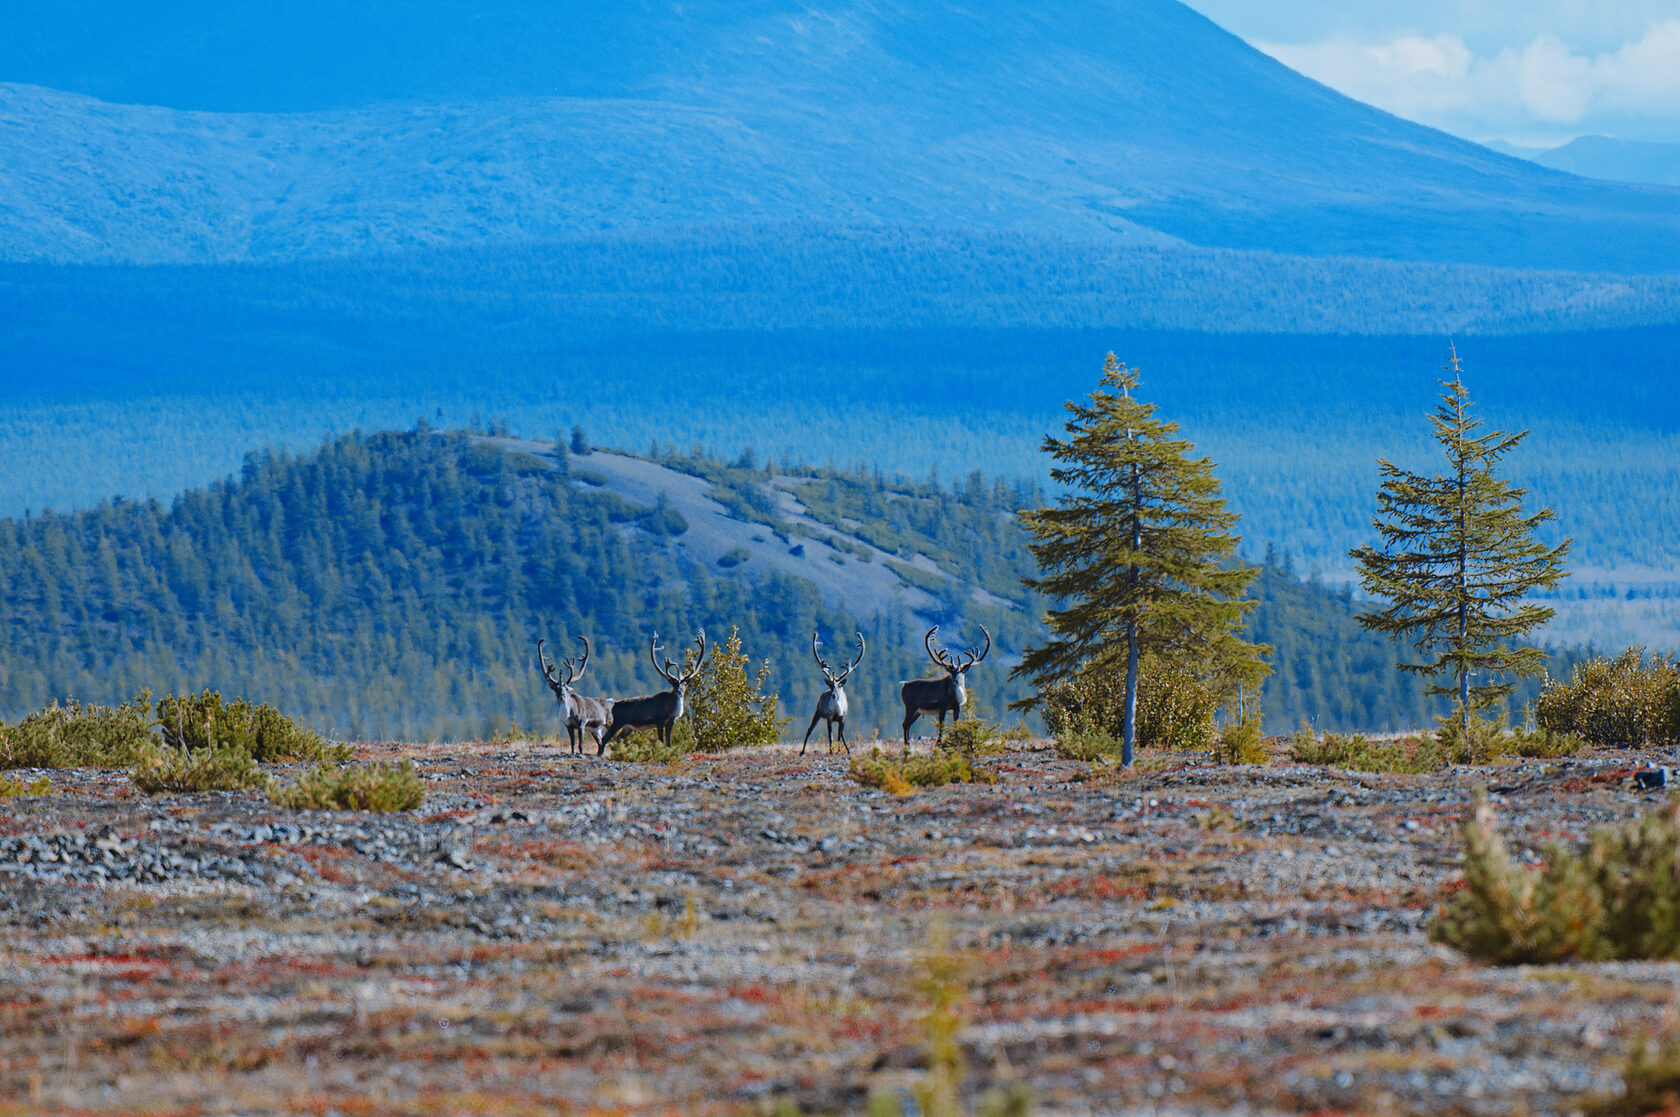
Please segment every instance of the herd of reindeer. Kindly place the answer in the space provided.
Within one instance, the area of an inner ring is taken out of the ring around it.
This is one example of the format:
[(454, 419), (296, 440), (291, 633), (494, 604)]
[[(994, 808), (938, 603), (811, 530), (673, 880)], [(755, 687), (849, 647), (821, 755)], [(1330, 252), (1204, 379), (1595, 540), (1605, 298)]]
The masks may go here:
[[(698, 675), (707, 653), (706, 637), (702, 629), (695, 639), (699, 651), (692, 665), (681, 667), (668, 657), (662, 661), (658, 633), (650, 641), (650, 655), (655, 671), (670, 685), (668, 689), (652, 695), (621, 699), (584, 697), (574, 689), (587, 667), (590, 651), (588, 638), (580, 637), (582, 660), (561, 659), (558, 672), (544, 656), (544, 639), (537, 639), (537, 662), (561, 709), (569, 740), (569, 751), (582, 755), (585, 735), (594, 737), (599, 757), (616, 737), (634, 730), (655, 730), (663, 744), (669, 747), (675, 723), (683, 715), (686, 687)], [(932, 643), (939, 627), (930, 628), (923, 643), (932, 661), (946, 673), (941, 677), (903, 681), (899, 689), (904, 708), (903, 729), (905, 752), (909, 752), (909, 729), (922, 714), (938, 717), (936, 741), (942, 738), (945, 715), (958, 722), (967, 699), (966, 673), (990, 654), (991, 637), (982, 624), (985, 647), (971, 646), (960, 660)], [(857, 656), (835, 671), (822, 657), (816, 633), (812, 635), (812, 652), (826, 684), (801, 745), (801, 757), (818, 722), (826, 722), (830, 751), (837, 728), (841, 745), (851, 754), (844, 730), (849, 706), (844, 686), (865, 655), (866, 645), (862, 633), (857, 633)]]

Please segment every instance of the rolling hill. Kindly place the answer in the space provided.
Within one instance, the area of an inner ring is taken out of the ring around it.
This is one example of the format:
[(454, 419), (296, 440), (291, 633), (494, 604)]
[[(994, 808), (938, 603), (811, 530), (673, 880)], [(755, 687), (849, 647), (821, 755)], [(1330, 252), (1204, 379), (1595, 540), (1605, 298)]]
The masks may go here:
[[(673, 648), (701, 625), (717, 640), (739, 625), (746, 651), (770, 661), (786, 712), (803, 721), (821, 687), (807, 657), (813, 630), (835, 649), (866, 632), (869, 656), (849, 688), (858, 736), (874, 725), (889, 737), (898, 725), (897, 681), (924, 673), (923, 632), (934, 623), (960, 648), (988, 626), (995, 651), (971, 679), (983, 708), (997, 715), (1025, 686), (1006, 677), (1021, 648), (1042, 635), (1041, 606), (1019, 582), (1033, 568), (1013, 511), (1044, 499), (1039, 492), (972, 473), (947, 486), (887, 478), (876, 472), (722, 462), (685, 454), (562, 453), (556, 445), (424, 429), (336, 439), (310, 454), (253, 453), (238, 476), (183, 494), (172, 503), (116, 501), (83, 512), (0, 520), (0, 716), (13, 718), (54, 698), (117, 701), (140, 691), (212, 687), (276, 703), (318, 727), (354, 737), (472, 738), (511, 726), (554, 727), (554, 703), (531, 664), (536, 637), (569, 647), (579, 634), (594, 638), (589, 688), (614, 695), (652, 687), (645, 642), (657, 630)], [(1425, 725), (1431, 711), (1415, 681), (1392, 670), (1393, 647), (1356, 627), (1350, 597), (1272, 566), (1256, 581), (1253, 637), (1277, 645), (1277, 675), (1263, 702), (1272, 726), (1287, 729), (1306, 717), (1329, 729)]]

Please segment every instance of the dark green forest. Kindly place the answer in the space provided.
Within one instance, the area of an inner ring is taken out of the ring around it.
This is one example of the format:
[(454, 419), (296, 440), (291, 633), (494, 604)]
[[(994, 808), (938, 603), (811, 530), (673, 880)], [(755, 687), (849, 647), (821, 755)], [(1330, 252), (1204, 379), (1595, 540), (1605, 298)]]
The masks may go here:
[[(858, 629), (871, 637), (870, 656), (851, 684), (856, 733), (897, 731), (896, 682), (925, 672), (919, 632), (935, 622), (964, 645), (984, 622), (997, 638), (993, 658), (972, 676), (982, 708), (995, 715), (1022, 690), (1005, 676), (1021, 646), (1040, 637), (1039, 609), (1019, 584), (1030, 563), (1013, 512), (1042, 494), (971, 472), (951, 482), (893, 480), (869, 470), (758, 465), (748, 453), (729, 465), (695, 452), (653, 451), (667, 468), (703, 478), (745, 532), (772, 532), (792, 548), (819, 538), (843, 561), (879, 561), (926, 595), (916, 617), (886, 609), (861, 617), (824, 602), (811, 580), (689, 561), (673, 543), (687, 526), (669, 507), (633, 504), (590, 478), (589, 457), (525, 452), (474, 435), (418, 430), (337, 438), (310, 454), (254, 452), (238, 475), (163, 503), (114, 500), (82, 512), (0, 519), (0, 716), (12, 719), (57, 697), (111, 702), (140, 692), (212, 687), (276, 705), (318, 728), (344, 738), (473, 739), (517, 725), (547, 734), (559, 729), (553, 701), (532, 664), (536, 636), (558, 643), (588, 634), (597, 647), (584, 691), (615, 695), (652, 689), (645, 642), (656, 629), (674, 653), (701, 626), (717, 641), (738, 625), (748, 653), (768, 660), (798, 735), (817, 692), (807, 645), (815, 629), (837, 656)], [(1301, 581), (1278, 558), (1257, 579), (1251, 636), (1278, 648), (1263, 708), (1279, 732), (1308, 717), (1324, 728), (1377, 728), (1423, 724), (1431, 712), (1416, 683), (1395, 673), (1392, 646), (1357, 629), (1348, 593)], [(824, 530), (784, 519), (773, 488), (793, 493)]]

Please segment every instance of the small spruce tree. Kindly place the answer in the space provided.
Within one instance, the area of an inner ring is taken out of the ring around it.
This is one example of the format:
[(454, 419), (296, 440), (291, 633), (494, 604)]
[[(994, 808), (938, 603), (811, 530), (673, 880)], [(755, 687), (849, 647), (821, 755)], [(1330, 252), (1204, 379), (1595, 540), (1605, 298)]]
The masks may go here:
[(570, 439), (570, 449), (572, 454), (579, 457), (586, 456), (592, 452), (583, 428), (580, 424), (573, 427)]
[[(768, 660), (762, 661), (756, 673), (752, 672), (750, 657), (743, 651), (738, 627), (732, 626), (729, 637), (708, 655), (704, 667), (687, 688), (688, 721), (694, 749), (707, 752), (776, 743), (789, 719), (778, 716), (779, 693), (764, 693), (771, 672)], [(685, 653), (685, 671), (694, 651)]]
[(1359, 616), (1363, 628), (1409, 639), (1424, 662), (1399, 664), (1402, 671), (1429, 676), (1451, 675), (1453, 686), (1430, 684), (1427, 694), (1455, 696), (1459, 739), (1471, 741), (1471, 711), (1494, 705), (1515, 689), (1510, 680), (1471, 685), (1472, 675), (1531, 676), (1543, 670), (1546, 656), (1539, 648), (1511, 646), (1553, 617), (1552, 609), (1522, 602), (1532, 590), (1552, 587), (1567, 574), (1561, 565), (1571, 541), (1548, 547), (1534, 539), (1535, 529), (1556, 515), (1550, 507), (1525, 517), (1521, 504), (1526, 492), (1495, 476), (1501, 461), (1529, 432), (1474, 434), (1482, 422), (1471, 415), (1472, 403), (1461, 378), (1460, 358), (1453, 347), (1440, 406), (1429, 420), (1447, 456), (1448, 472), (1424, 477), (1379, 458), (1381, 476), (1374, 526), (1383, 539), (1381, 549), (1366, 545), (1351, 550), (1365, 591), (1388, 602), (1388, 608)]
[(1136, 735), (1138, 680), (1144, 651), (1187, 665), (1226, 690), (1240, 682), (1253, 686), (1270, 671), (1262, 658), (1271, 649), (1243, 641), (1238, 634), (1251, 603), (1240, 599), (1256, 572), (1229, 561), (1239, 540), (1228, 532), (1239, 517), (1225, 506), (1210, 458), (1189, 458), (1190, 442), (1176, 437), (1177, 424), (1155, 418), (1155, 406), (1132, 398), (1139, 376), (1109, 353), (1100, 385), (1086, 403), (1068, 402), (1067, 440), (1046, 436), (1042, 448), (1056, 460), (1051, 477), (1070, 491), (1053, 506), (1022, 511), (1019, 518), (1037, 540), (1029, 545), (1043, 575), (1025, 582), (1059, 604), (1045, 618), (1054, 639), (1027, 649), (1012, 674), (1030, 676), (1041, 693), (1059, 683), (1124, 674), (1121, 764), (1131, 766)]

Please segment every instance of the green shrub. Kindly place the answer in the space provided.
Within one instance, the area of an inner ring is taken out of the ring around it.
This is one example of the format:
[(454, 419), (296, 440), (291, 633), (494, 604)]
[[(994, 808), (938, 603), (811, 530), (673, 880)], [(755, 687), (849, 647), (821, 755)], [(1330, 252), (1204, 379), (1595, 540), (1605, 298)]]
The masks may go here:
[(149, 794), (161, 792), (195, 792), (257, 788), (266, 785), (267, 779), (247, 750), (233, 744), (219, 744), (196, 750), (153, 746), (136, 758), (130, 777), (139, 789)]
[(1266, 765), (1270, 760), (1259, 714), (1256, 712), (1227, 724), (1221, 729), (1216, 739), (1214, 753), (1217, 762), (1234, 765)]
[(1631, 648), (1614, 658), (1596, 657), (1576, 666), (1569, 683), (1548, 683), (1534, 705), (1534, 718), (1539, 728), (1559, 735), (1576, 737), (1595, 745), (1680, 744), (1680, 668), (1672, 657), (1654, 656), (1647, 659), (1643, 648)]
[(1410, 737), (1394, 742), (1375, 742), (1360, 734), (1340, 735), (1328, 732), (1318, 739), (1304, 726), (1291, 740), (1292, 753), (1298, 762), (1348, 770), (1379, 773), (1425, 774), (1440, 771), (1452, 762), (1453, 757), (1437, 738), (1428, 734)]
[(44, 709), (31, 714), (14, 726), (0, 728), (0, 768), (125, 768), (156, 741), (149, 692), (117, 706), (82, 705), (72, 698), (62, 705), (55, 701)]
[(1533, 759), (1549, 759), (1573, 755), (1587, 746), (1587, 742), (1578, 737), (1547, 731), (1519, 730), (1493, 741), (1491, 755), (1497, 757), (1512, 756)]
[[(789, 719), (778, 717), (779, 693), (763, 693), (771, 670), (766, 659), (753, 674), (749, 657), (743, 652), (738, 628), (732, 627), (729, 637), (718, 647), (711, 648), (701, 672), (688, 685), (686, 702), (688, 726), (692, 734), (692, 751), (717, 752), (732, 748), (776, 743)], [(685, 666), (691, 662), (692, 649), (685, 656)]]
[(896, 794), (909, 794), (914, 788), (959, 783), (996, 783), (996, 775), (987, 770), (975, 767), (962, 753), (942, 748), (929, 755), (912, 755), (889, 759), (877, 746), (866, 756), (854, 756), (849, 763), (849, 773), (854, 780), (864, 786), (889, 790)]
[[(1215, 740), (1214, 717), (1220, 702), (1208, 684), (1191, 669), (1152, 654), (1143, 656), (1139, 674), (1134, 743), (1139, 750), (1158, 747), (1185, 749), (1208, 748)], [(1094, 730), (1117, 740), (1123, 737), (1125, 677), (1123, 671), (1103, 672), (1063, 681), (1040, 693), (1037, 702), (1052, 737), (1080, 736)]]
[(1118, 764), (1121, 756), (1122, 744), (1119, 739), (1098, 728), (1085, 728), (1073, 730), (1065, 730), (1054, 737), (1054, 743), (1057, 754), (1065, 758), (1093, 763)]
[(0, 775), (0, 800), (4, 800), (29, 796), (45, 796), (51, 794), (52, 789), (49, 779), (44, 776), (32, 781), (25, 781), (21, 779), (15, 779)]
[(643, 515), (641, 523), (644, 528), (651, 533), (657, 535), (680, 536), (689, 529), (689, 523), (680, 511), (670, 505), (662, 492), (655, 507)]
[(1680, 1112), (1680, 1046), (1670, 1037), (1655, 1043), (1649, 1036), (1642, 1036), (1636, 1042), (1622, 1072), (1623, 1094), (1614, 1097), (1602, 1098), (1587, 1106), (1585, 1112), (1593, 1117), (1635, 1117), (1639, 1115)]
[(939, 747), (959, 754), (971, 763), (983, 757), (997, 754), (1005, 750), (999, 726), (974, 713), (955, 723), (941, 736)]
[(683, 761), (693, 749), (685, 745), (692, 740), (692, 729), (685, 735), (686, 723), (679, 723), (673, 735), (673, 743), (668, 746), (661, 741), (657, 733), (650, 731), (641, 731), (617, 737), (609, 746), (611, 759), (622, 762), (638, 763), (673, 764)]
[(748, 561), (751, 557), (751, 552), (743, 547), (735, 547), (718, 558), (717, 565), (723, 568), (732, 568)]
[(1548, 847), (1542, 867), (1527, 867), (1513, 862), (1499, 833), (1494, 812), (1482, 795), (1463, 829), (1465, 887), (1432, 921), (1430, 935), (1471, 955), (1503, 964), (1546, 963), (1563, 960), (1680, 959), (1680, 800), (1671, 800), (1644, 817), (1595, 831), (1583, 852), (1576, 854), (1554, 843)]
[(317, 765), (286, 786), (271, 785), (268, 796), (275, 805), (292, 809), (315, 810), (395, 811), (413, 809), (421, 805), (425, 796), (424, 786), (410, 760), (396, 763), (382, 763), (339, 769), (326, 764)]
[(254, 705), (242, 697), (226, 703), (219, 692), (207, 689), (200, 694), (170, 695), (158, 702), (156, 714), (166, 746), (194, 751), (217, 745), (232, 745), (244, 750), (257, 762), (272, 762), (280, 760), (339, 761), (348, 759), (352, 750), (346, 745), (328, 745), (318, 734), (293, 722), (269, 704)]

